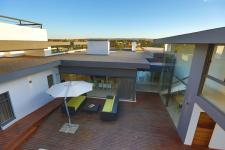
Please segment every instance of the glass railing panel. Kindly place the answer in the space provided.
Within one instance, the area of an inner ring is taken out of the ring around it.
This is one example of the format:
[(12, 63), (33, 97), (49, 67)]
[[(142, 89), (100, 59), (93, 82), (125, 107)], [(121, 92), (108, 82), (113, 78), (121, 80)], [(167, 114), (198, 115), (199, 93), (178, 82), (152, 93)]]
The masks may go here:
[(184, 101), (184, 97), (186, 90), (190, 72), (191, 67), (192, 63), (193, 54), (195, 47), (194, 45), (188, 44), (173, 44), (171, 47), (171, 51), (167, 51), (165, 54), (164, 58), (165, 66), (162, 73), (161, 80), (161, 89), (160, 94), (163, 101), (167, 107), (167, 109), (175, 125), (177, 126), (179, 119), (182, 106)]
[(154, 71), (156, 72), (150, 71), (137, 71), (136, 85), (136, 89), (137, 91), (154, 92), (159, 92), (160, 86), (160, 80), (161, 72)]

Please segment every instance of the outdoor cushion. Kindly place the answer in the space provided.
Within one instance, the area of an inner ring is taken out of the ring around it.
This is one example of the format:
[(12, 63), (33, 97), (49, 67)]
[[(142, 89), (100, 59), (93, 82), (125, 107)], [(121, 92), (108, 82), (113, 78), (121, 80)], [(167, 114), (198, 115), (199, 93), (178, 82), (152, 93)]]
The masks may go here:
[(116, 97), (114, 96), (108, 95), (107, 94), (106, 99), (114, 99)]
[(111, 112), (113, 108), (114, 100), (115, 98), (114, 97), (111, 99), (106, 99), (104, 105), (102, 112)]
[(107, 96), (102, 110), (101, 113), (101, 119), (104, 121), (109, 121), (116, 120), (118, 115), (119, 99), (117, 96)]
[(76, 111), (85, 100), (86, 98), (86, 96), (77, 96), (79, 97), (74, 97), (70, 99), (67, 103), (68, 107), (74, 108)]

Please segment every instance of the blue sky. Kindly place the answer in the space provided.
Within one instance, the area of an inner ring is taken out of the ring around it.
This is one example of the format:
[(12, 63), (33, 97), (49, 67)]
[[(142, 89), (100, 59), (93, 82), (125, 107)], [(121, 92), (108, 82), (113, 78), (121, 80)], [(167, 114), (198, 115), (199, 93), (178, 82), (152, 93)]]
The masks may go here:
[(184, 33), (219, 27), (225, 26), (225, 0), (0, 0), (0, 14), (14, 17), (21, 18), (43, 23), (44, 27), (48, 30), (49, 38), (85, 38), (106, 37), (136, 37), (155, 38), (162, 37)]

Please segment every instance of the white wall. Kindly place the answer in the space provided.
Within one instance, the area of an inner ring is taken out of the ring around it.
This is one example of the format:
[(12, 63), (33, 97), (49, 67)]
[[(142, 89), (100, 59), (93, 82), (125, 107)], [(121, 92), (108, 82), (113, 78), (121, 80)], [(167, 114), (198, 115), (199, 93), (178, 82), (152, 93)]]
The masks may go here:
[(47, 41), (48, 39), (47, 34), (47, 30), (45, 29), (35, 28), (22, 26), (11, 24), (0, 22), (0, 40), (20, 40), (37, 41)]
[[(5, 82), (0, 84), (0, 93), (9, 92), (13, 109), (16, 119), (11, 122), (2, 128), (4, 129), (16, 122), (18, 120), (24, 117), (52, 100), (53, 98), (44, 92), (48, 89), (48, 84), (47, 77), (48, 75), (53, 74), (54, 80), (55, 83), (59, 83), (60, 81), (59, 73), (57, 68), (53, 68), (49, 70), (48, 70), (38, 73), (20, 78), (10, 81)], [(30, 84), (29, 81), (33, 81)]]
[(225, 148), (225, 132), (217, 123), (216, 125), (213, 132), (209, 145), (209, 148), (218, 149), (224, 150)]
[(5, 52), (4, 55), (6, 57), (14, 57), (23, 56), (25, 53), (25, 51), (12, 51), (8, 52)]
[(201, 111), (202, 113), (203, 111), (195, 102), (194, 106), (190, 122), (188, 128), (187, 134), (185, 139), (184, 144), (188, 145), (192, 145), (192, 143), (194, 136), (197, 126)]
[(91, 54), (104, 55), (109, 55), (110, 51), (110, 43), (107, 39), (106, 41), (88, 41), (87, 50), (87, 54)]
[[(204, 110), (200, 108), (197, 104), (194, 104), (194, 106), (191, 118), (189, 125), (187, 134), (185, 140), (184, 144), (188, 145), (192, 145), (192, 143), (195, 133), (197, 126), (197, 125), (200, 115), (201, 112), (204, 112)], [(225, 141), (224, 143), (225, 136), (225, 132), (217, 123), (214, 129), (212, 136), (208, 147), (211, 148), (215, 149), (219, 149), (224, 150), (225, 148)]]

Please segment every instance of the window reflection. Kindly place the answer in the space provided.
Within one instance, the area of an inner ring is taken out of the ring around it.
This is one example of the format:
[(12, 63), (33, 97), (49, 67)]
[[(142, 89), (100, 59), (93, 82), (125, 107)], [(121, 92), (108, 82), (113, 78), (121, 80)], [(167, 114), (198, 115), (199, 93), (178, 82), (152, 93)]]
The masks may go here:
[(208, 100), (213, 104), (223, 111), (225, 111), (225, 69), (225, 46), (223, 45), (216, 45), (214, 49), (213, 54), (210, 65), (208, 73), (206, 78), (205, 81), (202, 92), (202, 96)]

